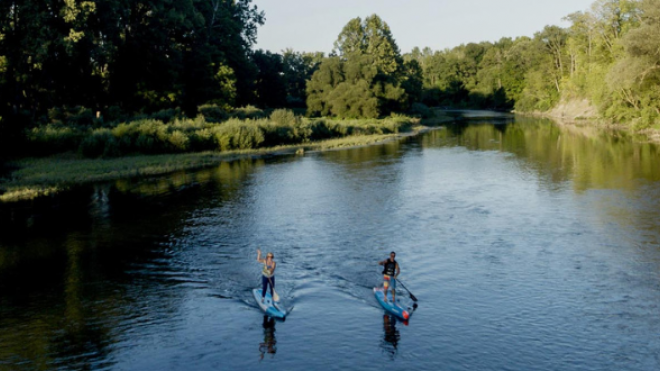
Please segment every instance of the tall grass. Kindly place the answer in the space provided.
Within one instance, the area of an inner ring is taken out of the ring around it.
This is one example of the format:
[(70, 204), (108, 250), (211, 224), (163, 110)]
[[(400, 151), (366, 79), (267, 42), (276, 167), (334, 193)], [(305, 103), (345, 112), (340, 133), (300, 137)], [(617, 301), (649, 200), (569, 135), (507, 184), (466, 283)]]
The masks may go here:
[(296, 115), (291, 110), (279, 109), (272, 111), (269, 116), (265, 116), (265, 112), (252, 107), (233, 110), (230, 114), (213, 106), (204, 106), (199, 109), (201, 114), (193, 119), (181, 117), (178, 111), (164, 111), (155, 115), (164, 119), (151, 117), (101, 127), (49, 125), (31, 130), (30, 140), (40, 154), (54, 153), (66, 151), (77, 151), (86, 157), (116, 157), (137, 154), (160, 154), (209, 151), (221, 151), (240, 150), (306, 143), (313, 141), (359, 135), (392, 134), (409, 131), (419, 120), (403, 116), (394, 116), (383, 119), (341, 120), (326, 118), (306, 118)]

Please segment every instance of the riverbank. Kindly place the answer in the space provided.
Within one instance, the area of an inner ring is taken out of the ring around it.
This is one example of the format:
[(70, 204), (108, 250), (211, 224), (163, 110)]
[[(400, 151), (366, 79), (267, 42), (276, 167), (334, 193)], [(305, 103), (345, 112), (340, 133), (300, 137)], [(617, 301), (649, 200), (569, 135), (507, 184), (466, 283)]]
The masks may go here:
[(552, 119), (561, 125), (580, 126), (591, 126), (606, 129), (619, 131), (628, 133), (636, 141), (657, 143), (660, 144), (660, 124), (656, 124), (654, 127), (642, 129), (636, 129), (633, 123), (617, 123), (602, 117), (598, 113), (598, 111), (588, 100), (585, 99), (581, 100), (574, 100), (561, 103), (549, 111), (543, 112), (516, 113), (526, 116), (543, 117)]
[(416, 135), (438, 127), (444, 122), (451, 121), (451, 118), (441, 117), (424, 121), (413, 127), (411, 131), (393, 134), (351, 136), (301, 144), (246, 150), (235, 150), (219, 152), (211, 151), (192, 153), (155, 155), (139, 155), (105, 159), (101, 158), (95, 159), (85, 158), (79, 154), (72, 152), (37, 158), (25, 158), (10, 162), (9, 166), (14, 170), (0, 178), (0, 203), (6, 203), (30, 200), (53, 195), (71, 188), (71, 187), (126, 178), (163, 175), (177, 171), (197, 169), (244, 158), (255, 158), (280, 155), (292, 155), (379, 144), (405, 137)]

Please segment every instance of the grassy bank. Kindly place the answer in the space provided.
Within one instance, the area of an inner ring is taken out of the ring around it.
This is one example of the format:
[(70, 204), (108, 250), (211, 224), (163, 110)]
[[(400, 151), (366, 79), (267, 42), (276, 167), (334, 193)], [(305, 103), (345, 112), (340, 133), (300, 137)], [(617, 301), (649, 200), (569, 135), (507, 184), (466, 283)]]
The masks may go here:
[(550, 118), (563, 125), (590, 126), (616, 130), (627, 132), (637, 141), (646, 142), (660, 143), (660, 123), (649, 126), (640, 124), (639, 120), (625, 123), (621, 122), (615, 122), (610, 119), (603, 118), (595, 107), (586, 99), (579, 100), (563, 101), (551, 110), (543, 112), (524, 112), (519, 114), (529, 116)]
[(445, 121), (447, 117), (438, 117), (422, 122), (418, 119), (411, 121), (411, 126), (404, 132), (363, 135), (351, 135), (339, 138), (311, 141), (303, 143), (259, 148), (206, 151), (187, 153), (174, 153), (150, 155), (140, 154), (127, 156), (88, 158), (79, 152), (70, 152), (35, 158), (26, 158), (14, 161), (10, 165), (17, 169), (0, 179), (0, 202), (13, 202), (32, 199), (55, 194), (74, 186), (132, 177), (150, 176), (167, 174), (175, 171), (208, 167), (224, 161), (232, 161), (237, 159), (272, 155), (293, 154), (369, 145), (419, 133), (430, 128), (425, 125), (435, 126)]

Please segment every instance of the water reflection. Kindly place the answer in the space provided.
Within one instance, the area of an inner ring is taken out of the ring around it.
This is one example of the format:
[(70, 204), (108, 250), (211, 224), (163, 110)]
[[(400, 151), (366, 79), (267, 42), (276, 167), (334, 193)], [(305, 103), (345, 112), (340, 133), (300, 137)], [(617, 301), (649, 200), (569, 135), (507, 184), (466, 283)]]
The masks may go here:
[(268, 354), (274, 357), (277, 350), (276, 345), (277, 343), (275, 335), (275, 319), (265, 315), (263, 317), (263, 323), (262, 323), (264, 338), (263, 342), (259, 344), (260, 360), (263, 360), (265, 355)]
[(396, 328), (397, 320), (393, 315), (383, 314), (383, 322), (384, 336), (381, 345), (382, 349), (388, 354), (389, 354), (392, 359), (396, 356), (398, 349), (397, 349), (400, 338), (400, 334), (398, 329)]

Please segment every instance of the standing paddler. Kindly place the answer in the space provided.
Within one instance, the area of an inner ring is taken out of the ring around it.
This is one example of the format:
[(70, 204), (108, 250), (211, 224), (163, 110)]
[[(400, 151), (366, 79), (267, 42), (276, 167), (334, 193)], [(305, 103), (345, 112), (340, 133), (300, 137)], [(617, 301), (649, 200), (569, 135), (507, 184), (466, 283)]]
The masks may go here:
[(383, 285), (384, 289), (384, 301), (387, 302), (387, 291), (389, 287), (391, 289), (393, 302), (394, 303), (396, 302), (395, 297), (396, 282), (396, 278), (400, 272), (399, 265), (395, 259), (396, 253), (391, 251), (389, 258), (383, 261), (380, 261), (379, 264), (384, 266), (383, 273), (384, 277), (384, 281)]
[(266, 259), (262, 259), (261, 254), (261, 249), (256, 250), (258, 254), (257, 261), (264, 264), (262, 271), (262, 302), (263, 304), (267, 288), (270, 287), (270, 293), (274, 303), (275, 301), (274, 288), (275, 282), (275, 278), (274, 273), (276, 268), (276, 264), (274, 260), (274, 256), (272, 252), (267, 252)]

